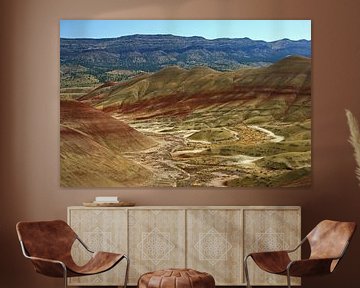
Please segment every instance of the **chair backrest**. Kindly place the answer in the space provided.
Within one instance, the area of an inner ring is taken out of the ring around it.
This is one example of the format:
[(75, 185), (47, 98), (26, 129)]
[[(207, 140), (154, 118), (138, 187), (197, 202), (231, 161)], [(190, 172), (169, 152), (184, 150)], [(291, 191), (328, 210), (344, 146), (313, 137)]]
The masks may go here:
[(346, 249), (348, 244), (352, 237), (355, 231), (356, 227), (356, 223), (352, 222), (341, 222), (328, 220), (324, 220), (317, 225), (307, 236), (310, 245), (311, 251), (310, 258), (336, 258), (342, 256)]
[(31, 256), (43, 258), (61, 260), (69, 257), (71, 252), (71, 248), (77, 236), (67, 223), (61, 220), (55, 220), (53, 221), (27, 222), (21, 222), (17, 223), (16, 228), (19, 240), (22, 241), (27, 252)]

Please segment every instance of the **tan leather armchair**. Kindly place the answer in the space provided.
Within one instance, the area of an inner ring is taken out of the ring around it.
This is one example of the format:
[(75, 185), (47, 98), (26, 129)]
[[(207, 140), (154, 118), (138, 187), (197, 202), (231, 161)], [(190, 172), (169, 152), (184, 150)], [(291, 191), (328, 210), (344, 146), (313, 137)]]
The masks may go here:
[[(267, 272), (287, 276), (288, 287), (291, 288), (291, 276), (300, 277), (322, 275), (332, 273), (339, 262), (345, 253), (347, 248), (356, 228), (356, 223), (352, 222), (341, 222), (328, 220), (324, 220), (317, 225), (301, 242), (297, 247), (291, 250), (281, 251), (275, 251), (251, 253), (244, 258), (244, 269), (247, 287), (251, 287), (249, 279), (247, 260), (251, 257), (259, 268)], [(311, 249), (311, 253), (309, 259), (304, 259), (292, 261), (288, 254), (295, 251), (308, 240)]]
[[(21, 222), (17, 223), (16, 228), (23, 254), (26, 258), (30, 259), (36, 271), (41, 274), (52, 277), (64, 278), (64, 286), (67, 287), (67, 277), (73, 277), (86, 276), (101, 273), (111, 269), (124, 259), (127, 261), (126, 271), (124, 284), (124, 288), (126, 288), (128, 276), (129, 260), (125, 254), (121, 254), (106, 252), (94, 252), (89, 249), (67, 223), (61, 220), (56, 220), (52, 221), (28, 222)], [(78, 266), (74, 261), (71, 255), (71, 247), (75, 241), (79, 241), (92, 256), (88, 262), (82, 266)]]

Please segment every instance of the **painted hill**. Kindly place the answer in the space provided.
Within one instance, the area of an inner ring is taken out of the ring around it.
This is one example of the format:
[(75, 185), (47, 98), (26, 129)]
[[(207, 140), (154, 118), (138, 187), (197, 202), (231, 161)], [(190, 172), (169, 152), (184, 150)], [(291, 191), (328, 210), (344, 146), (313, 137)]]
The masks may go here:
[(113, 150), (120, 152), (127, 152), (147, 149), (157, 144), (155, 141), (122, 122), (113, 118), (109, 115), (99, 110), (95, 109), (84, 103), (76, 101), (61, 101), (60, 106), (61, 115), (60, 122), (63, 128), (68, 128), (63, 132), (69, 137), (73, 134), (68, 131), (72, 131), (85, 136), (104, 146), (109, 147)]
[(114, 118), (83, 103), (75, 101), (61, 101), (60, 133), (61, 133), (60, 155), (61, 163), (61, 187), (118, 187), (120, 182), (122, 186), (131, 186), (140, 183), (146, 183), (147, 179), (151, 178), (152, 172), (141, 165), (123, 157), (121, 153), (132, 151), (139, 151), (156, 145), (155, 141), (132, 128), (126, 124)]
[(198, 109), (228, 106), (229, 107), (236, 105), (238, 110), (243, 105), (243, 111), (247, 107), (271, 110), (271, 115), (277, 117), (299, 117), (303, 120), (310, 117), (311, 71), (311, 59), (299, 56), (289, 56), (267, 67), (245, 68), (229, 72), (219, 72), (207, 67), (196, 67), (189, 70), (175, 66), (165, 68), (156, 73), (136, 78), (130, 81), (109, 87), (98, 88), (95, 93), (89, 93), (78, 100), (89, 102), (94, 106), (108, 112), (117, 112), (123, 114), (130, 114), (134, 117), (151, 117), (168, 115), (179, 116), (188, 115)]
[(100, 144), (88, 135), (78, 130), (61, 125), (60, 127), (61, 139), (60, 149), (61, 177), (61, 187), (119, 187), (119, 183), (123, 186), (132, 186), (135, 184), (146, 184), (146, 180), (150, 178), (152, 174), (149, 170), (131, 160), (125, 158), (119, 154), (105, 146)]

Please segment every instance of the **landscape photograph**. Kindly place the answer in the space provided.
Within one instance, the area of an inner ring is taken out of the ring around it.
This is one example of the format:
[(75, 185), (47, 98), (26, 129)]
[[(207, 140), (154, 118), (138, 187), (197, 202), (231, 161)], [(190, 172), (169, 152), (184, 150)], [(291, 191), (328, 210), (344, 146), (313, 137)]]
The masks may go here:
[(307, 187), (311, 185), (311, 122), (312, 117), (311, 100), (311, 20), (60, 20), (60, 187), (86, 188), (99, 187), (240, 187), (244, 188), (281, 187)]

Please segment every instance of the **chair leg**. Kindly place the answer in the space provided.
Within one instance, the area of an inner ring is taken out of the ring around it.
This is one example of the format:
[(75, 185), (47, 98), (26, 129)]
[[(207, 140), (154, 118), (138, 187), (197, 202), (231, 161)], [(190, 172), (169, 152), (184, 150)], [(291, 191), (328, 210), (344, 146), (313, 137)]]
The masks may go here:
[(130, 260), (125, 254), (124, 258), (126, 259), (126, 270), (125, 275), (124, 284), (123, 288), (127, 288), (127, 284), (128, 280), (129, 268)]
[(244, 259), (244, 270), (245, 276), (247, 287), (247, 288), (251, 288), (249, 277), (248, 269), (247, 260), (248, 259), (250, 255), (247, 255)]
[(287, 269), (287, 280), (288, 288), (291, 288), (291, 279), (289, 271), (289, 269)]
[(63, 275), (65, 276), (63, 276), (64, 280), (64, 288), (67, 288), (68, 287), (67, 282), (67, 271), (66, 266), (62, 264), (64, 271)]

